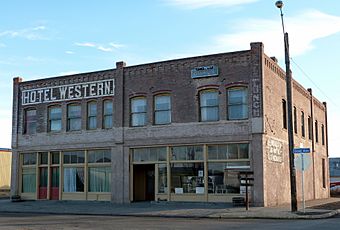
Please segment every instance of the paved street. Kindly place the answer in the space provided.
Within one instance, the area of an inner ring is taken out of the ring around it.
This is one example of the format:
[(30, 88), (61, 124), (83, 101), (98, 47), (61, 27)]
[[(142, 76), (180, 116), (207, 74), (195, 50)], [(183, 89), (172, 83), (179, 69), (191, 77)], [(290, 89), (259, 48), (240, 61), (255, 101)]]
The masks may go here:
[(45, 229), (118, 229), (173, 229), (193, 229), (198, 230), (217, 229), (258, 229), (265, 230), (269, 229), (282, 230), (290, 229), (313, 230), (328, 229), (326, 230), (339, 229), (340, 219), (339, 215), (333, 218), (314, 220), (284, 220), (242, 219), (237, 220), (207, 219), (163, 218), (129, 217), (92, 216), (63, 215), (19, 214), (8, 214), (0, 213), (0, 229), (8, 230), (17, 229), (22, 229), (27, 230), (36, 229), (40, 230)]

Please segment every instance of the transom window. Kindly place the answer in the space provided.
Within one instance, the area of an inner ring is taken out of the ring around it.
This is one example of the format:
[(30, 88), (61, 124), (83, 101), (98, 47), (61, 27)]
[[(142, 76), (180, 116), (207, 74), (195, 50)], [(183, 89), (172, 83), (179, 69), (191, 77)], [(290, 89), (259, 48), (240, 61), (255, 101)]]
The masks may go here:
[(228, 118), (229, 120), (246, 119), (248, 118), (248, 91), (246, 87), (235, 87), (233, 88), (229, 88), (228, 91)]
[(154, 100), (155, 108), (154, 116), (155, 120), (155, 124), (167, 124), (171, 123), (171, 103), (170, 96), (168, 95), (157, 95), (159, 96), (155, 96)]
[(219, 108), (218, 91), (216, 90), (205, 90), (200, 93), (200, 120), (203, 121), (218, 121), (219, 119)]
[(131, 101), (131, 125), (134, 126), (144, 126), (146, 123), (146, 110), (147, 112), (146, 104), (146, 98), (142, 97), (138, 97), (136, 98), (132, 98)]
[(81, 130), (81, 106), (78, 104), (70, 104), (72, 105), (68, 105), (68, 130), (70, 131)]
[(52, 106), (51, 108), (50, 106), (48, 112), (49, 110), (48, 118), (49, 116), (48, 127), (48, 131), (55, 132), (61, 131), (62, 125), (62, 110), (60, 106)]
[(36, 109), (29, 109), (25, 111), (25, 133), (28, 134), (32, 134), (36, 133), (37, 122)]

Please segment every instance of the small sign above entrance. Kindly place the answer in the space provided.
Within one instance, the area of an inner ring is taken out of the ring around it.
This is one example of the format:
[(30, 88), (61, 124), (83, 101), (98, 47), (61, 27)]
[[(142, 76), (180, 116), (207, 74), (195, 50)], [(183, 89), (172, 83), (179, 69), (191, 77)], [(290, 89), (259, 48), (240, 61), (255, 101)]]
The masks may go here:
[(191, 70), (191, 77), (194, 78), (198, 78), (209, 77), (218, 76), (218, 67), (215, 65), (209, 65), (211, 66), (207, 66), (197, 67)]

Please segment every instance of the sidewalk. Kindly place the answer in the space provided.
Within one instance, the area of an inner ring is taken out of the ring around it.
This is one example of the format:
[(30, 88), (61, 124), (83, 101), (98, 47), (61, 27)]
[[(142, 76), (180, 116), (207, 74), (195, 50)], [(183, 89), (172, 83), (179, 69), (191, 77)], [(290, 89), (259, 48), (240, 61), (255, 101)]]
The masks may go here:
[(244, 207), (234, 207), (228, 203), (203, 203), (181, 202), (145, 202), (126, 204), (113, 204), (109, 202), (85, 201), (32, 201), (12, 202), (7, 199), (0, 199), (0, 217), (2, 213), (26, 213), (72, 215), (96, 215), (119, 216), (152, 217), (191, 218), (220, 218), (229, 219), (252, 218), (275, 219), (318, 219), (331, 217), (340, 213), (340, 206), (338, 210), (317, 209), (311, 208), (317, 206), (324, 205), (330, 203), (340, 202), (340, 198), (331, 198), (327, 199), (306, 202), (306, 209), (304, 214), (301, 209), (296, 213), (290, 212), (290, 205), (266, 208), (262, 207), (251, 207), (247, 212)]

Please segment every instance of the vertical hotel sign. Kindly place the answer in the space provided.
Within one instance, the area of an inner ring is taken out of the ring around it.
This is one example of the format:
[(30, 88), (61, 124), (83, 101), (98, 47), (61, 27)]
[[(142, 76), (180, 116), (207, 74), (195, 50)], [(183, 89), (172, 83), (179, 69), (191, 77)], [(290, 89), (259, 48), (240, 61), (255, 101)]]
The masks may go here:
[(27, 105), (43, 103), (64, 101), (82, 99), (93, 98), (105, 96), (114, 96), (115, 86), (114, 79), (107, 79), (109, 80), (104, 80), (82, 83), (63, 85), (47, 87), (31, 89), (22, 91), (21, 96), (22, 105)]

